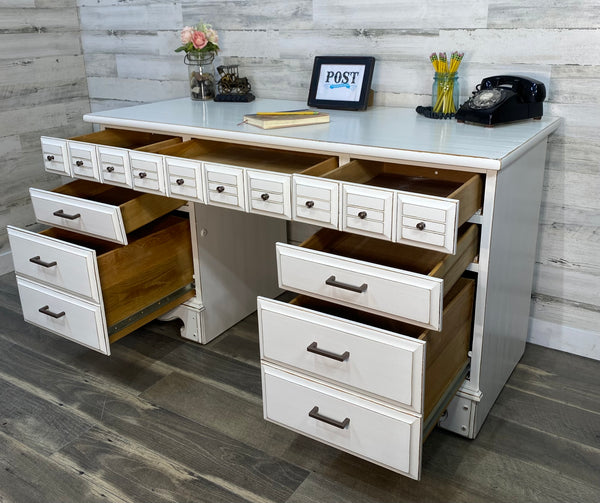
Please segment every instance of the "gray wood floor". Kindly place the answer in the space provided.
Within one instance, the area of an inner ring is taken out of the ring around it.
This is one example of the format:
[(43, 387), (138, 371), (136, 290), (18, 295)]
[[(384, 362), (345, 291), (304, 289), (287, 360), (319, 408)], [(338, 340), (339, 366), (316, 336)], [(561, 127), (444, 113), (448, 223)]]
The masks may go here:
[(343, 502), (596, 502), (600, 500), (600, 362), (530, 345), (489, 416), (477, 440), (471, 441), (436, 428), (425, 444), (422, 481), (418, 483), (264, 421), (262, 414), (256, 316), (251, 316), (205, 347), (179, 339), (177, 322), (153, 322), (113, 345), (110, 359), (23, 323), (13, 274), (0, 276), (0, 502), (178, 502), (288, 502), (292, 503)]

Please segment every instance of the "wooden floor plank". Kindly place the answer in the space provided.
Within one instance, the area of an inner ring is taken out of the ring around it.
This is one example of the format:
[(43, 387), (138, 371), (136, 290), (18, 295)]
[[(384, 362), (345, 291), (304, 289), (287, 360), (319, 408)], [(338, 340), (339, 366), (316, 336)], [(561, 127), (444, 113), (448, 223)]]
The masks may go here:
[(74, 470), (68, 470), (62, 465), (56, 463), (32, 449), (28, 448), (0, 430), (0, 502), (5, 503), (51, 502), (70, 503), (128, 503), (128, 501), (112, 493), (99, 488), (87, 477)]
[(160, 503), (186, 501), (213, 503), (247, 503), (251, 501), (220, 485), (190, 470), (180, 463), (165, 458), (158, 453), (145, 449), (114, 434), (94, 428), (87, 433), (55, 455), (64, 464), (85, 473), (100, 484), (109, 488), (119, 487), (129, 500), (147, 503)]
[(48, 396), (49, 400), (45, 400), (18, 387), (0, 377), (0, 431), (42, 454), (49, 455), (75, 439), (90, 428), (91, 424), (66, 409), (62, 403), (54, 401)]
[[(121, 389), (115, 389), (101, 377), (91, 376), (75, 369), (0, 338), (0, 368), (3, 373), (9, 375), (54, 401), (77, 412), (97, 427), (130, 439), (132, 443), (159, 452), (165, 457), (183, 463), (191, 470), (218, 477), (250, 493), (263, 496), (274, 501), (283, 501), (291, 495), (308, 474), (306, 470), (301, 469), (221, 433), (155, 405)], [(180, 391), (175, 391), (174, 399), (186, 402), (188, 398)], [(229, 421), (226, 413), (220, 421)]]

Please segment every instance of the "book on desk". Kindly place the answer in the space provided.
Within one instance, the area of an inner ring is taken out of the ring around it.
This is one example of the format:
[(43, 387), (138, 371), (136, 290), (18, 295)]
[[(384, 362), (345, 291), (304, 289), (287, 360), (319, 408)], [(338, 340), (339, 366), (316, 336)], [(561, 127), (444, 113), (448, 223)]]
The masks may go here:
[(254, 114), (245, 115), (242, 122), (264, 129), (269, 129), (290, 127), (315, 124), (326, 123), (330, 122), (329, 114), (323, 112), (305, 111), (295, 111), (291, 112), (262, 112)]

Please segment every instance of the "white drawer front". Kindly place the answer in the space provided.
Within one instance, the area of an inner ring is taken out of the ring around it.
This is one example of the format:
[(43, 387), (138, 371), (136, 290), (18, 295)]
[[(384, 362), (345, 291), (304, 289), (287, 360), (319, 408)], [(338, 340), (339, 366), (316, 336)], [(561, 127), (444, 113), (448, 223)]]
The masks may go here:
[(194, 200), (200, 202), (204, 202), (202, 179), (202, 165), (200, 161), (194, 161), (171, 157), (165, 157), (165, 164), (168, 182), (168, 192), (170, 196), (181, 198), (188, 200)]
[[(265, 418), (313, 438), (416, 479), (420, 478), (421, 438), (421, 418), (406, 414), (390, 407), (383, 407), (332, 387), (323, 385), (313, 380), (304, 379), (297, 375), (263, 364), (262, 368), (264, 413)], [(327, 419), (340, 424), (336, 426), (328, 424)]]
[(101, 305), (86, 302), (18, 277), (17, 282), (24, 318), (28, 322), (102, 353), (109, 355), (110, 351), (103, 310)]
[(339, 184), (335, 182), (317, 179), (313, 177), (298, 175), (294, 175), (292, 180), (293, 186), (293, 191), (292, 195), (293, 203), (293, 211), (292, 218), (295, 220), (319, 225), (330, 228), (338, 229), (339, 214)]
[(129, 152), (132, 178), (133, 188), (141, 191), (166, 195), (166, 187), (163, 161), (163, 157), (157, 154), (134, 151)]
[(360, 185), (342, 184), (342, 230), (389, 240), (393, 240), (394, 193), (390, 191), (365, 187)]
[(205, 200), (208, 204), (246, 211), (246, 206), (244, 180), (244, 169), (233, 167), (209, 163), (204, 163), (204, 178), (206, 181), (206, 189)]
[(52, 238), (9, 226), (8, 232), (15, 269), (16, 273), (57, 288), (67, 290), (97, 303), (102, 301), (95, 251)]
[(277, 242), (276, 246), (279, 287), (300, 293), (397, 319), (435, 330), (441, 330), (441, 316), (443, 301), (443, 280), (423, 275), (317, 251)]
[(285, 364), (353, 388), (391, 400), (418, 413), (422, 410), (425, 343), (415, 339), (314, 311), (295, 305), (258, 297), (258, 312), (261, 358)]
[(72, 171), (74, 176), (87, 179), (100, 180), (99, 170), (97, 158), (96, 147), (86, 143), (71, 141), (69, 141), (67, 145), (69, 151)]
[(267, 215), (280, 218), (291, 219), (291, 176), (250, 170), (246, 170), (247, 179), (249, 211), (255, 213)]
[(450, 199), (397, 192), (397, 205), (398, 211), (396, 241), (417, 246), (441, 251), (452, 254), (456, 253), (459, 201)]
[(127, 238), (121, 213), (118, 207), (61, 194), (30, 188), (30, 194), (36, 218), (39, 222), (112, 241), (123, 244), (127, 244)]
[(41, 144), (43, 157), (44, 167), (46, 171), (68, 176), (72, 176), (66, 143), (66, 140), (47, 137), (41, 137)]
[(128, 150), (114, 147), (98, 146), (97, 149), (100, 173), (102, 182), (127, 187), (132, 187), (131, 175)]

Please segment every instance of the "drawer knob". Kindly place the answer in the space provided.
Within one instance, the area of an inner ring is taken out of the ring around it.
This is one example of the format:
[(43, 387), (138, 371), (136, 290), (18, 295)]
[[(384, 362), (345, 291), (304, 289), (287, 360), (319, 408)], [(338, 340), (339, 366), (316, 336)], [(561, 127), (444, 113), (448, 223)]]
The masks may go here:
[(318, 348), (318, 343), (315, 341), (310, 344), (307, 348), (307, 351), (315, 354), (335, 360), (341, 362), (348, 360), (350, 353), (346, 351), (340, 355), (340, 354), (333, 353), (322, 349)]
[(365, 283), (361, 284), (363, 285), (357, 286), (337, 281), (335, 275), (331, 275), (325, 282), (327, 285), (342, 289), (349, 290), (358, 293), (363, 293), (367, 291), (368, 285)]
[(177, 185), (183, 185), (184, 183), (184, 179), (180, 178), (181, 179), (177, 179), (176, 182)]
[(49, 310), (49, 306), (47, 305), (39, 309), (38, 311), (50, 317), (57, 319), (62, 317), (65, 316), (65, 312), (63, 310), (59, 313), (55, 313)]
[(322, 415), (319, 412), (319, 406), (314, 406), (311, 410), (308, 415), (310, 417), (328, 424), (341, 429), (346, 429), (350, 423), (350, 419), (346, 417), (343, 421), (339, 421)]
[(80, 160), (77, 160), (75, 164), (76, 164), (76, 166), (80, 167), (84, 165), (84, 162)]
[(112, 166), (107, 166), (106, 169), (106, 171), (110, 173), (114, 172), (115, 168)]
[(218, 193), (221, 193), (225, 191), (225, 187), (223, 186), (217, 186), (216, 189)]
[(29, 259), (29, 261), (33, 263), (41, 266), (46, 268), (50, 268), (56, 266), (57, 262), (56, 261), (48, 262), (41, 260), (40, 256), (36, 256)]
[(314, 207), (315, 202), (311, 200), (307, 200), (305, 204), (307, 208), (311, 208)]
[(55, 159), (54, 155), (47, 155), (46, 158), (49, 161), (53, 161)]
[(145, 172), (140, 172), (139, 174), (139, 178), (144, 179), (147, 175), (147, 173)]
[(267, 201), (269, 198), (269, 194), (267, 193), (263, 193), (262, 195), (261, 193), (261, 198), (263, 201)]
[(367, 212), (365, 211), (361, 211), (358, 213), (358, 217), (361, 219), (365, 219), (367, 216)]
[(67, 214), (61, 209), (54, 212), (53, 211), (53, 215), (62, 218), (70, 220), (75, 220), (81, 217), (80, 213), (74, 214), (75, 215), (69, 214)]
[(421, 231), (425, 229), (426, 225), (425, 222), (420, 222), (416, 224), (416, 228)]

